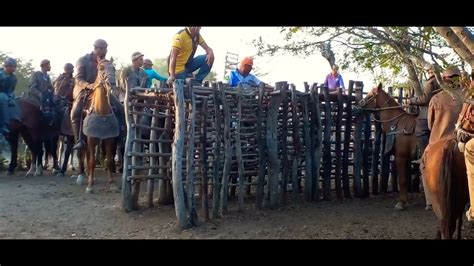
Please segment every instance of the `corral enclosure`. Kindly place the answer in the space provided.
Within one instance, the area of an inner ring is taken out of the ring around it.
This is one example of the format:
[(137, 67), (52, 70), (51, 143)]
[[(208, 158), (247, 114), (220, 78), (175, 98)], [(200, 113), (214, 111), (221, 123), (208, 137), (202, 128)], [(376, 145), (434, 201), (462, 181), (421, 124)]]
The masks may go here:
[[(245, 202), (252, 202), (256, 208), (275, 208), (289, 202), (315, 202), (335, 198), (368, 197), (370, 193), (375, 194), (388, 191), (389, 187), (397, 192), (396, 170), (389, 155), (385, 155), (385, 137), (378, 122), (371, 122), (371, 114), (356, 108), (356, 103), (363, 98), (363, 83), (359, 81), (349, 81), (348, 89), (330, 93), (328, 89), (317, 84), (305, 85), (304, 91), (296, 90), (294, 85), (283, 82), (276, 83), (274, 89), (264, 87), (245, 89), (215, 82), (210, 86), (193, 86), (180, 80), (175, 83), (174, 89), (158, 88), (151, 90), (136, 88), (128, 92), (126, 101), (127, 125), (128, 130), (123, 178), (122, 207), (127, 211), (139, 208), (140, 183), (146, 182), (146, 205), (151, 208), (155, 203), (171, 203), (173, 194), (179, 226), (186, 227), (196, 224), (198, 217), (207, 220), (229, 212), (229, 201), (236, 201), (237, 210), (243, 210)], [(399, 102), (403, 101), (402, 89), (398, 89)], [(389, 93), (393, 95), (393, 89), (389, 87)], [(415, 183), (414, 190), (419, 186)]]

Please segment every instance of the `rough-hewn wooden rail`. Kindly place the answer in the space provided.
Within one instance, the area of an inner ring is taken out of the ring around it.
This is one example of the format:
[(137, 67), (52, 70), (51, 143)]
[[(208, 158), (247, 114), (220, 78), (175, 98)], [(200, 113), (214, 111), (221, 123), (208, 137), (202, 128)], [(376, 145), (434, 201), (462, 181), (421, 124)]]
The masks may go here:
[[(255, 88), (230, 87), (221, 83), (214, 83), (210, 86), (193, 86), (178, 79), (172, 89), (149, 89), (135, 88), (126, 94), (127, 138), (124, 164), (122, 201), (124, 210), (129, 211), (140, 207), (140, 184), (146, 184), (145, 202), (147, 207), (153, 207), (155, 202), (162, 204), (174, 202), (179, 226), (183, 228), (196, 225), (199, 215), (204, 221), (217, 218), (235, 208), (244, 212), (247, 202), (254, 202), (257, 209), (278, 207), (282, 204), (326, 200), (356, 197), (368, 197), (370, 193), (375, 194), (388, 192), (390, 175), (392, 180), (392, 191), (396, 191), (397, 186), (390, 156), (384, 154), (384, 138), (380, 125), (372, 122), (371, 114), (353, 110), (354, 105), (364, 97), (364, 83), (357, 81), (349, 81), (348, 89), (329, 92), (328, 88), (315, 84), (309, 86), (306, 82), (302, 91), (287, 82), (278, 82), (272, 90), (263, 85)], [(156, 181), (159, 193), (154, 193)], [(403, 95), (399, 94), (399, 101), (403, 101)]]

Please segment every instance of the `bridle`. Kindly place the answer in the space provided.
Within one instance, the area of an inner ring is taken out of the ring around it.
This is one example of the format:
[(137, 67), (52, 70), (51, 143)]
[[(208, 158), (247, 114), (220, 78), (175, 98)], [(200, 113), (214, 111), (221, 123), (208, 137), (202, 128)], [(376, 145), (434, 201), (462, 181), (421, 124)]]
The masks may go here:
[[(381, 107), (377, 108), (363, 108), (373, 101), (376, 105), (376, 96), (379, 94), (372, 91), (372, 94), (367, 96), (366, 98), (361, 99), (358, 103), (359, 109), (363, 111), (375, 112), (379, 111), (395, 109), (403, 108), (403, 107), (399, 105), (395, 106), (387, 106), (391, 98), (388, 98)], [(379, 122), (380, 123), (384, 123), (393, 121), (407, 113), (403, 112), (398, 115), (394, 117), (387, 120), (379, 120), (373, 117), (373, 121)]]

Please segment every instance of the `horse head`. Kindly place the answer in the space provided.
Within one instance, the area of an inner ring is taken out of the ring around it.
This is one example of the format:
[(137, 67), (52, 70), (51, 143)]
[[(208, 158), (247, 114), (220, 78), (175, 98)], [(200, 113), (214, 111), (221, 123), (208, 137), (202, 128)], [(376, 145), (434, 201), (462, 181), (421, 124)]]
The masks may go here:
[(116, 70), (112, 60), (108, 60), (104, 58), (105, 59), (101, 59), (98, 63), (98, 77), (101, 83), (106, 87), (107, 91), (111, 91), (113, 89), (117, 86), (116, 77)]
[(113, 62), (106, 59), (101, 59), (98, 63), (98, 74), (94, 85), (95, 90), (93, 98), (93, 107), (94, 111), (103, 115), (107, 114), (111, 112), (110, 99), (109, 101), (110, 94), (116, 87), (116, 74), (115, 68)]
[(379, 83), (379, 85), (371, 90), (367, 95), (366, 97), (362, 99), (358, 102), (358, 106), (363, 109), (373, 109), (382, 108), (386, 107), (391, 98), (382, 88), (382, 83)]

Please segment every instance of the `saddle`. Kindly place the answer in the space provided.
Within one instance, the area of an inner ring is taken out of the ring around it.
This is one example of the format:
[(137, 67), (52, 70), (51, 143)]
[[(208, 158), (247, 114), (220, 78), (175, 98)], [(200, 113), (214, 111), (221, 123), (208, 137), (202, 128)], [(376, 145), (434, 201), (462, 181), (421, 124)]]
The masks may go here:
[[(386, 134), (386, 140), (385, 145), (384, 156), (392, 152), (395, 144), (395, 138), (397, 134), (411, 135), (415, 134), (416, 122), (416, 116), (409, 114), (403, 116), (397, 120), (390, 126), (389, 130)], [(419, 147), (417, 147), (417, 155), (419, 152)]]

